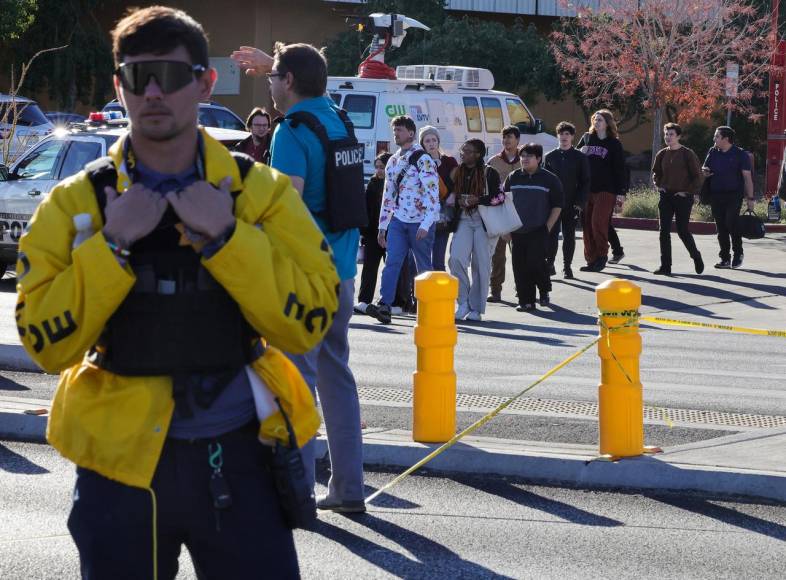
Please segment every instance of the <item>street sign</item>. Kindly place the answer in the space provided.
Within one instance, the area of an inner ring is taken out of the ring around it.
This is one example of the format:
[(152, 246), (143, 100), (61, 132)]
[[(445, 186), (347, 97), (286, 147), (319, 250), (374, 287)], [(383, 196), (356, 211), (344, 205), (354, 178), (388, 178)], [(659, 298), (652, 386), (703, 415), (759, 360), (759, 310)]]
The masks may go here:
[(733, 98), (737, 97), (739, 78), (739, 64), (732, 62), (726, 62), (726, 74), (725, 93), (727, 97)]

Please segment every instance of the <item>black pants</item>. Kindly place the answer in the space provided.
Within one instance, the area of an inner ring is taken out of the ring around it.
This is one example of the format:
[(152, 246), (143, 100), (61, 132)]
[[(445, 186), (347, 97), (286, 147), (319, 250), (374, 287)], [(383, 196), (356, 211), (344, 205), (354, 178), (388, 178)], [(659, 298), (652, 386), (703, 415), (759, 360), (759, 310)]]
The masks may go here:
[(608, 240), (612, 251), (612, 255), (618, 256), (624, 253), (619, 237), (616, 230), (613, 226), (610, 220), (608, 231)]
[(660, 238), (661, 266), (670, 269), (672, 264), (671, 239), (671, 227), (672, 219), (676, 219), (677, 232), (691, 258), (695, 259), (701, 255), (689, 230), (689, 222), (693, 201), (693, 195), (682, 197), (671, 194), (661, 193), (658, 206), (660, 225)]
[(572, 263), (575, 251), (575, 236), (577, 221), (577, 214), (575, 208), (571, 205), (567, 204), (560, 214), (560, 218), (552, 229), (549, 235), (548, 255), (547, 259), (550, 264), (554, 264), (558, 253), (559, 235), (561, 230), (563, 237), (562, 244), (563, 266), (570, 267)]
[(512, 263), (515, 283), (519, 304), (534, 304), (536, 300), (536, 287), (543, 296), (549, 289), (549, 280), (546, 268), (546, 254), (549, 235), (545, 226), (531, 232), (512, 235)]
[[(144, 580), (153, 578), (153, 519), (155, 515), (158, 579), (175, 579), (178, 569), (178, 557), (183, 543), (189, 549), (199, 579), (252, 578), (298, 578), (299, 572), (292, 532), (286, 527), (269, 469), (271, 451), (259, 443), (256, 437), (256, 424), (213, 439), (190, 441), (167, 439), (152, 483), (155, 499), (149, 490), (131, 487), (106, 478), (88, 469), (78, 468), (73, 507), (67, 524), (79, 551), (82, 577), (87, 580), (119, 579)], [(231, 492), (233, 506), (218, 513), (214, 508), (209, 489), (209, 480), (213, 471), (209, 464), (208, 445), (211, 441), (220, 443), (223, 449), (223, 473)]]
[(381, 248), (376, 239), (366, 238), (365, 240), (363, 260), (360, 288), (358, 298), (358, 302), (363, 302), (369, 304), (373, 302), (378, 276), (380, 263), (385, 254), (385, 249)]
[(711, 199), (711, 211), (716, 224), (718, 242), (720, 247), (719, 256), (721, 260), (730, 260), (732, 249), (735, 256), (739, 256), (743, 254), (742, 238), (736, 231), (736, 221), (742, 206), (742, 197), (738, 195), (714, 195)]

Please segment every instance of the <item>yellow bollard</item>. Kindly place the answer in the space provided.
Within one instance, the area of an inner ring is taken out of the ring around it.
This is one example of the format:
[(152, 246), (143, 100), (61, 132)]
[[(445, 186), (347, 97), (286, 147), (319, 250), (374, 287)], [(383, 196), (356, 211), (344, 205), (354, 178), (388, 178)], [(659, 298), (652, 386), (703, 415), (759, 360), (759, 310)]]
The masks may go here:
[(456, 375), (454, 369), (454, 348), (457, 342), (457, 333), (454, 317), (455, 303), (458, 293), (458, 280), (445, 272), (427, 272), (415, 277), (415, 296), (418, 301), (417, 323), (414, 330), (414, 338), (417, 349), (417, 370), (413, 375), (414, 382), (413, 399), (413, 440), (426, 443), (447, 442), (456, 432)]
[[(631, 282), (614, 278), (596, 287), (596, 298), (601, 322), (598, 352), (601, 359), (601, 383), (599, 387), (599, 409), (600, 455), (613, 459), (640, 455), (645, 452), (644, 443), (642, 386), (640, 381), (639, 362), (642, 346), (637, 317), (633, 315), (638, 312), (641, 305), (641, 288)], [(633, 325), (616, 331), (612, 330), (626, 325)], [(614, 313), (610, 317), (604, 313)]]

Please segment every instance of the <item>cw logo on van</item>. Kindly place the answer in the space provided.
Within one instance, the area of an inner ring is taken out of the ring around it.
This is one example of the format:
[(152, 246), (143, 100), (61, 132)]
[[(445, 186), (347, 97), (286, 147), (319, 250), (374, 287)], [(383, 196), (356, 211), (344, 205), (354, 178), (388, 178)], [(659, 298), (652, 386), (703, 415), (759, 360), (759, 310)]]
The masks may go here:
[(407, 110), (405, 105), (387, 105), (385, 108), (385, 112), (388, 116), (392, 118), (398, 116), (405, 115), (407, 114)]

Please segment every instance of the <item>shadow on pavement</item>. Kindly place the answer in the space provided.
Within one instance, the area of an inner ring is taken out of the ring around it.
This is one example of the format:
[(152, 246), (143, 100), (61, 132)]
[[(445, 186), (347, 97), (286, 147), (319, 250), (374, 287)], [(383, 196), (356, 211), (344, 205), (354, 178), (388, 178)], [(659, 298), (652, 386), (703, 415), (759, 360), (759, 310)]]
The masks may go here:
[(396, 577), (403, 578), (485, 578), (504, 579), (508, 578), (480, 565), (464, 559), (443, 545), (425, 536), (370, 514), (351, 517), (355, 523), (363, 526), (397, 544), (405, 551), (411, 554), (411, 558), (326, 521), (320, 519), (311, 531), (335, 542), (372, 564)]
[(29, 387), (19, 383), (11, 379), (0, 374), (0, 392), (5, 391), (27, 391), (31, 390)]
[[(684, 291), (690, 294), (706, 297), (712, 297), (719, 300), (743, 303), (754, 308), (767, 309), (772, 310), (776, 308), (761, 303), (753, 297), (723, 289), (713, 284), (696, 284), (670, 279), (645, 279), (641, 277), (633, 275), (628, 275), (624, 277), (630, 280), (650, 283), (659, 286), (663, 286)], [(687, 304), (681, 303), (681, 309), (694, 308)], [(657, 297), (651, 297), (661, 300), (668, 300)], [(706, 279), (717, 278), (708, 276)], [(642, 298), (646, 301), (647, 295)], [(783, 292), (782, 288), (779, 293)]]
[(538, 510), (553, 515), (569, 522), (583, 525), (605, 527), (611, 527), (624, 526), (622, 522), (586, 511), (566, 503), (547, 498), (526, 490), (512, 483), (499, 479), (474, 480), (470, 478), (463, 477), (454, 481), (482, 492), (492, 494), (525, 507)]
[[(531, 336), (501, 332), (495, 332), (487, 330), (489, 327), (487, 323), (479, 323), (469, 326), (464, 322), (457, 323), (459, 334), (470, 334), (489, 337), (520, 341), (534, 342), (541, 345), (558, 346), (566, 346), (564, 341), (557, 339), (540, 336)], [(521, 330), (532, 330), (522, 324)]]
[[(528, 314), (547, 320), (570, 324), (589, 326), (593, 327), (593, 330), (584, 332), (584, 334), (597, 334), (597, 317), (575, 312), (560, 306), (552, 302), (548, 307), (543, 307)], [(558, 329), (550, 329), (547, 331), (559, 334)]]
[[(786, 296), (786, 285), (775, 285), (761, 284), (743, 281), (734, 280), (720, 276), (714, 275), (703, 275), (689, 274), (681, 277), (705, 280), (713, 282), (733, 285), (779, 296)], [(786, 275), (782, 274), (768, 274), (763, 272), (747, 270), (750, 272), (779, 278), (786, 282)]]
[(384, 334), (404, 334), (404, 332), (393, 327), (396, 325), (385, 325), (378, 323), (373, 323), (369, 324), (363, 323), (350, 322), (349, 328), (360, 330), (368, 330)]
[(49, 473), (49, 470), (37, 465), (25, 457), (13, 451), (0, 443), (0, 469), (11, 473), (33, 475), (37, 475)]
[(672, 497), (652, 495), (647, 495), (650, 499), (717, 520), (724, 523), (782, 541), (786, 541), (786, 526), (743, 513), (734, 509), (715, 504), (710, 501), (693, 497)]

